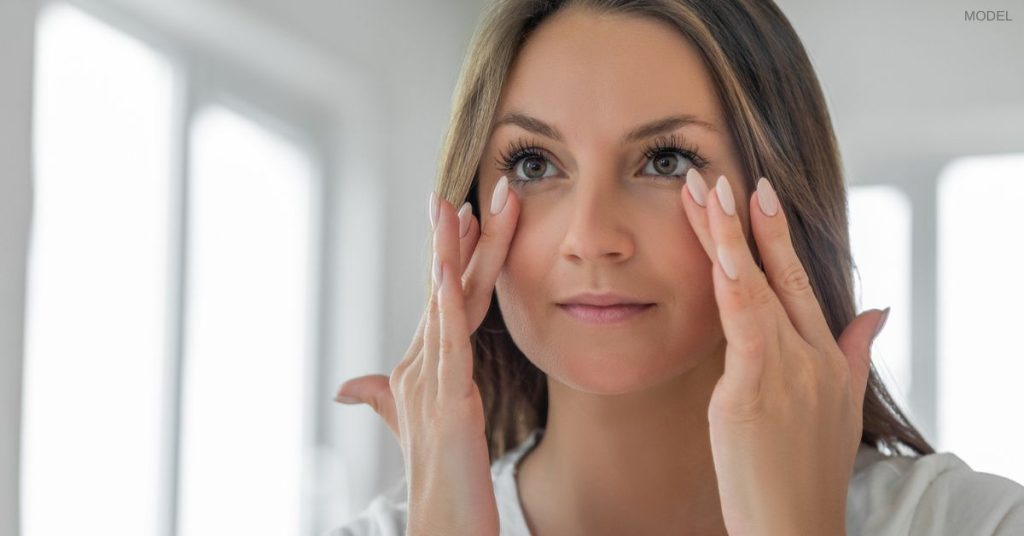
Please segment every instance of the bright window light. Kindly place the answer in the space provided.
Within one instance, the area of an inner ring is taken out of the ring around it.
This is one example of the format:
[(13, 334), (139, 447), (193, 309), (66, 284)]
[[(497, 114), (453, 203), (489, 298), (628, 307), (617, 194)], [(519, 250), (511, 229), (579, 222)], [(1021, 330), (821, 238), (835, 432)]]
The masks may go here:
[(312, 171), (309, 158), (290, 143), (231, 110), (216, 105), (202, 110), (194, 121), (191, 136), (190, 220), (187, 277), (180, 527), (182, 536), (221, 534), (287, 535), (300, 532), (305, 380), (311, 316), (310, 271)]
[(1021, 221), (1021, 208), (1024, 204), (1024, 154), (999, 156), (963, 158), (953, 162), (942, 173), (939, 186), (939, 332), (938, 391), (939, 447), (957, 454), (976, 470), (1001, 475), (1024, 483), (1024, 462), (1018, 454), (1024, 451), (1024, 432), (1019, 424), (1019, 411), (1024, 405), (1024, 391), (1020, 385), (1024, 372), (1024, 354), (1020, 342), (1024, 283), (1017, 270), (1024, 262), (1024, 225)]
[(157, 533), (160, 513), (164, 378), (168, 344), (169, 205), (171, 157), (173, 71), (167, 61), (137, 41), (68, 6), (53, 3), (40, 13), (37, 34), (34, 127), (34, 209), (28, 287), (21, 479), (23, 534), (29, 536), (64, 534), (144, 535)]
[(862, 186), (851, 188), (849, 198), (851, 247), (859, 276), (854, 279), (859, 312), (869, 309), (891, 306), (890, 315), (885, 328), (875, 341), (872, 350), (872, 362), (890, 393), (911, 421), (915, 420), (908, 398), (911, 387), (911, 345), (910, 322), (912, 317), (911, 300), (911, 206), (905, 194), (892, 186)]

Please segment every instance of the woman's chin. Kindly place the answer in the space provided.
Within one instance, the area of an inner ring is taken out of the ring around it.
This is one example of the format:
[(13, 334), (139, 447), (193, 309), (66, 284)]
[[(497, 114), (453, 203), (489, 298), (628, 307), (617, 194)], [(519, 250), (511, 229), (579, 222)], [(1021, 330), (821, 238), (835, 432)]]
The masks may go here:
[(683, 364), (675, 363), (640, 355), (635, 352), (606, 352), (593, 352), (585, 356), (567, 355), (560, 356), (557, 363), (537, 364), (551, 378), (575, 390), (593, 394), (611, 395), (622, 394), (643, 390), (664, 381), (669, 377), (678, 374), (681, 368), (686, 368)]

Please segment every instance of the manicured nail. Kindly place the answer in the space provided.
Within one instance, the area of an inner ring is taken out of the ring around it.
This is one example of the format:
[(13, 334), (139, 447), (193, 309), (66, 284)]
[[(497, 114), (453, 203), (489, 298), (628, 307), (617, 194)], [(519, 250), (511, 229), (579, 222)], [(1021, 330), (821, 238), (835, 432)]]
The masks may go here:
[(508, 193), (508, 180), (506, 176), (502, 176), (498, 182), (492, 196), (490, 211), (492, 215), (496, 215), (500, 213), (506, 204)]
[(738, 276), (736, 267), (731, 257), (722, 244), (718, 244), (716, 250), (722, 269), (731, 280), (737, 280)]
[(721, 174), (716, 184), (716, 188), (720, 205), (726, 214), (731, 216), (735, 215), (735, 202), (732, 193), (731, 187), (727, 179)]
[(441, 276), (441, 270), (440, 263), (435, 250), (433, 260), (433, 275), (435, 287), (440, 286)]
[(439, 211), (439, 197), (434, 193), (436, 192), (431, 191), (428, 210), (431, 224), (432, 228), (436, 228), (436, 224), (438, 219)]
[(887, 321), (890, 312), (891, 306), (884, 309), (874, 333), (872, 340), (872, 343), (884, 327)]
[(779, 205), (777, 195), (770, 183), (765, 177), (761, 177), (758, 182), (757, 186), (758, 202), (763, 213), (768, 216), (773, 216), (777, 213)]
[(471, 205), (468, 201), (463, 204), (458, 213), (460, 224), (460, 238), (464, 237), (469, 229), (471, 209)]
[(337, 402), (349, 404), (355, 403), (359, 403), (361, 401), (357, 398), (343, 393), (344, 387), (340, 387), (334, 399)]
[(695, 201), (702, 207), (706, 206), (707, 188), (703, 178), (695, 168), (690, 168), (686, 174), (686, 185)]

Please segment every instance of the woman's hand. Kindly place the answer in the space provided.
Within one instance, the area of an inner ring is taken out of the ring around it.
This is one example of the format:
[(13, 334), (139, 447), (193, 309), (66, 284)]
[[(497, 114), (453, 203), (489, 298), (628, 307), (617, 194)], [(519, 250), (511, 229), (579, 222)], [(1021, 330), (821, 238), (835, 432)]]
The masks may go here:
[(850, 323), (836, 342), (809, 283), (808, 276), (793, 248), (785, 215), (767, 179), (760, 179), (757, 192), (749, 202), (751, 225), (766, 271), (760, 271), (751, 254), (728, 182), (723, 175), (710, 193), (698, 171), (690, 169), (682, 196), (686, 215), (712, 261), (714, 291), (726, 339), (725, 370), (712, 395), (708, 412), (711, 444), (725, 523), (730, 535), (845, 535), (846, 493), (863, 427), (862, 408), (870, 367), (870, 346), (887, 313), (875, 309), (861, 314)]
[(518, 218), (519, 205), (503, 177), (496, 189), (490, 212), (501, 211), (489, 219), (483, 233), (466, 206), (461, 219), (447, 200), (432, 196), (431, 221), (437, 223), (434, 232), (434, 281), (432, 294), (409, 349), (389, 377), (380, 375), (364, 376), (347, 381), (340, 387), (336, 401), (347, 403), (368, 403), (383, 419), (401, 444), (409, 487), (408, 535), (499, 535), (499, 520), (491, 475), (481, 394), (473, 378), (473, 356), (469, 335), (479, 327), (490, 304), (496, 278), (505, 259)]

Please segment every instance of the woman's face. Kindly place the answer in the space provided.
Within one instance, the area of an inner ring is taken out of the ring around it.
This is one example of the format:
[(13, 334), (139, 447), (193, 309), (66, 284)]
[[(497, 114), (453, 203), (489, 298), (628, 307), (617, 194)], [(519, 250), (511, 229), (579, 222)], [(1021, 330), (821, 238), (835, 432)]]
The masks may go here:
[[(519, 54), (500, 97), (495, 124), (478, 171), (481, 212), (486, 223), (491, 195), (498, 179), (505, 174), (521, 203), (520, 219), (496, 291), (504, 319), (514, 341), (530, 360), (549, 376), (580, 391), (605, 394), (627, 393), (660, 383), (695, 366), (717, 348), (723, 337), (712, 285), (711, 262), (686, 218), (680, 197), (687, 169), (704, 159), (710, 163), (700, 170), (710, 188), (723, 173), (733, 186), (738, 211), (746, 227), (748, 194), (743, 189), (739, 167), (713, 84), (695, 48), (677, 31), (656, 21), (633, 17), (601, 15), (573, 9), (558, 13), (538, 27)], [(656, 305), (616, 325), (599, 325), (578, 320), (558, 304), (581, 292), (622, 293)], [(678, 115), (693, 119), (623, 143), (625, 137), (640, 126)], [(528, 117), (558, 133), (531, 130), (524, 122), (502, 122), (510, 113)], [(512, 162), (510, 170), (498, 163), (524, 146), (538, 149)], [(673, 136), (679, 148), (694, 150), (700, 157), (692, 159), (670, 147)], [(649, 157), (645, 149), (660, 151)]]

